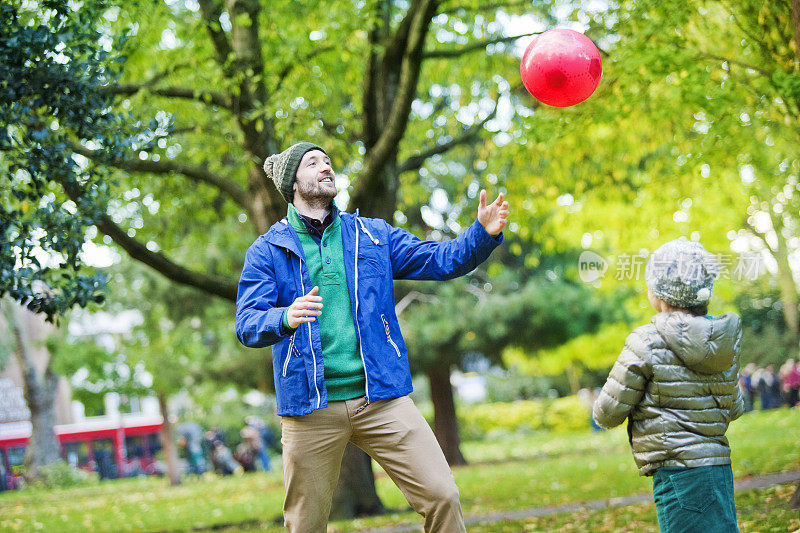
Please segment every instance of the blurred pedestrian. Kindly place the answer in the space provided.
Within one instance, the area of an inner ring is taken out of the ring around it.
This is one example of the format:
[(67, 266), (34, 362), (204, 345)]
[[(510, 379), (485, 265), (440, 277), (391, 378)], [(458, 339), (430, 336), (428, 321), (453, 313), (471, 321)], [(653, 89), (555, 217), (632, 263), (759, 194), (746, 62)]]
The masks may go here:
[(800, 393), (800, 362), (795, 363), (794, 359), (788, 359), (779, 372), (782, 384), (782, 389), (785, 395), (787, 403), (790, 407), (794, 407), (798, 404)]
[(0, 492), (10, 489), (8, 482), (5, 464), (4, 452), (0, 448)]
[(755, 388), (753, 381), (753, 375), (756, 369), (756, 365), (753, 363), (749, 363), (742, 370), (739, 376), (739, 386), (743, 399), (745, 412), (749, 412), (753, 410), (754, 406)]
[(220, 440), (215, 440), (212, 456), (216, 471), (219, 474), (225, 476), (231, 475), (235, 473), (241, 473), (242, 467), (234, 458), (229, 448)]
[(177, 429), (179, 436), (178, 443), (185, 455), (187, 462), (189, 474), (202, 475), (206, 470), (205, 460), (203, 456), (202, 442), (203, 436), (202, 430), (198, 424), (191, 422), (184, 422), (179, 425)]
[(600, 389), (583, 388), (578, 391), (577, 396), (583, 405), (587, 407), (589, 424), (593, 431), (601, 431), (604, 429), (596, 423), (592, 414), (592, 408)]
[(766, 410), (780, 407), (782, 403), (779, 377), (775, 374), (774, 365), (769, 365), (759, 373), (757, 386), (761, 400), (761, 409)]
[(93, 450), (93, 455), (95, 463), (95, 470), (98, 474), (100, 480), (110, 479), (114, 479), (118, 478), (116, 462), (114, 461), (113, 450), (109, 445), (98, 445)]
[(252, 444), (244, 440), (238, 444), (232, 457), (240, 464), (244, 472), (253, 472), (257, 470), (256, 463), (256, 457), (257, 455), (255, 451), (252, 447)]
[(253, 416), (249, 416), (245, 419), (246, 427), (254, 430), (248, 434), (253, 442), (253, 447), (260, 462), (261, 468), (265, 471), (271, 470), (271, 463), (269, 454), (269, 450), (273, 443), (271, 432), (268, 425), (260, 418)]

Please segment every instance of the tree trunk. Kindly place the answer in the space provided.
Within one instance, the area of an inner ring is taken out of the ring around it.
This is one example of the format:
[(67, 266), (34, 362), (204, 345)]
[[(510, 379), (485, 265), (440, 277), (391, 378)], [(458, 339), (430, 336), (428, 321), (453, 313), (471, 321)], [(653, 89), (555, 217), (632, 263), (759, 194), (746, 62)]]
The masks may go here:
[(776, 241), (776, 246), (771, 245), (768, 238), (769, 230), (759, 231), (754, 224), (747, 222), (753, 234), (759, 237), (771, 253), (776, 263), (778, 270), (777, 278), (785, 323), (792, 337), (792, 349), (796, 349), (800, 340), (800, 315), (798, 309), (798, 292), (789, 260), (788, 244), (783, 233), (784, 225), (780, 215), (776, 215), (770, 208), (769, 212), (771, 229)]
[(31, 392), (31, 388), (28, 384), (30, 378), (25, 377), (25, 398), (31, 414), (32, 435), (29, 441), (24, 460), (26, 481), (31, 482), (40, 476), (42, 467), (51, 465), (61, 460), (60, 449), (54, 429), (55, 423), (55, 413), (54, 404), (58, 380), (57, 376), (51, 372), (45, 378), (43, 383), (36, 385), (36, 392)]
[(460, 441), (452, 387), (448, 365), (437, 367), (427, 372), (430, 388), (430, 392), (434, 410), (434, 432), (447, 461), (451, 466), (468, 464), (460, 451)]
[(16, 303), (5, 303), (6, 316), (16, 344), (14, 352), (20, 366), (23, 378), (23, 394), (31, 415), (32, 434), (27, 447), (24, 460), (25, 470), (24, 475), (27, 482), (34, 481), (41, 476), (41, 469), (60, 460), (60, 448), (54, 431), (55, 421), (54, 402), (59, 378), (52, 370), (49, 360), (41, 380), (34, 365), (34, 357), (25, 327), (21, 308)]
[(778, 279), (785, 321), (792, 336), (793, 349), (796, 349), (800, 340), (800, 317), (798, 311), (798, 295), (797, 288), (789, 261), (789, 249), (783, 231), (784, 227), (779, 215), (772, 214), (772, 223), (777, 243), (777, 247), (773, 254), (778, 268)]
[(377, 178), (372, 182), (355, 190), (350, 201), (351, 206), (359, 207), (361, 216), (384, 219), (390, 224), (394, 224), (394, 215), (397, 204), (397, 187), (399, 183), (399, 174), (397, 170), (396, 155), (396, 151), (393, 157), (379, 173)]
[(567, 367), (566, 371), (570, 387), (571, 393), (576, 395), (580, 389), (580, 383), (578, 371), (576, 367), (574, 362)]
[(332, 500), (330, 520), (352, 519), (358, 516), (376, 515), (386, 511), (376, 492), (371, 460), (367, 454), (350, 442), (345, 449), (337, 487)]
[[(793, 31), (794, 35), (795, 51), (798, 62), (798, 68), (800, 71), (800, 0), (792, 0), (791, 4), (792, 8)], [(800, 510), (800, 484), (799, 482), (797, 488), (789, 501), (789, 506), (794, 510)]]
[(160, 408), (163, 419), (163, 434), (162, 447), (164, 454), (168, 478), (171, 486), (181, 485), (181, 477), (178, 468), (178, 459), (174, 433), (174, 428), (169, 416), (166, 394), (158, 391), (157, 395)]
[(792, 9), (793, 31), (794, 35), (795, 51), (796, 56), (798, 63), (798, 69), (800, 69), (800, 0), (792, 0), (791, 3)]

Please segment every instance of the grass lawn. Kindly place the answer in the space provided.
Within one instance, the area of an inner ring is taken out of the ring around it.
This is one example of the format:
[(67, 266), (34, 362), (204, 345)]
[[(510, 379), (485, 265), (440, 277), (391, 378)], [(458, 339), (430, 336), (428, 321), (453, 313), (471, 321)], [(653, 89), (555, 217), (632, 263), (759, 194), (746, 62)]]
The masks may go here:
[[(0, 493), (0, 531), (177, 531), (197, 529), (251, 530), (282, 531), (273, 520), (279, 517), (283, 498), (281, 473), (250, 474), (239, 478), (213, 478), (187, 481), (182, 486), (171, 488), (161, 478), (121, 480), (66, 490)], [(463, 453), (472, 464), (454, 469), (466, 516), (651, 492), (650, 479), (638, 477), (623, 428), (608, 432), (514, 436), (499, 440), (463, 443)], [(733, 452), (733, 467), (735, 478), (800, 468), (800, 410), (783, 410), (749, 413), (728, 430)], [(501, 532), (564, 530), (569, 531), (657, 531), (655, 511), (651, 503), (603, 510), (572, 512), (540, 518), (471, 526), (470, 531)], [(793, 531), (800, 528), (800, 514), (790, 512), (785, 503), (794, 487), (786, 485), (763, 490), (750, 490), (736, 493), (741, 531)], [(389, 478), (378, 472), (377, 491), (392, 514), (331, 524), (328, 531), (344, 532), (402, 523), (421, 524), (420, 516), (409, 510), (405, 499)]]
[[(587, 531), (600, 532), (618, 532), (659, 533), (654, 503), (633, 505), (602, 510), (589, 510), (521, 520), (513, 520), (489, 524), (477, 524), (468, 528), (471, 533), (509, 533), (551, 531), (583, 533)], [(789, 509), (787, 502), (796, 488), (796, 484), (784, 484), (760, 490), (747, 490), (736, 493), (737, 517), (741, 532), (792, 532), (800, 530), (800, 514)]]

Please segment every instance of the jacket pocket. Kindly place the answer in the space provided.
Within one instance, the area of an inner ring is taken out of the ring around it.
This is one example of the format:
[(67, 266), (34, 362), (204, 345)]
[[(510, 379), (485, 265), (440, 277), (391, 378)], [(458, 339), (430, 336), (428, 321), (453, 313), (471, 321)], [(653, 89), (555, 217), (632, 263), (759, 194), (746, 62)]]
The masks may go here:
[(359, 249), (358, 262), (359, 276), (362, 278), (382, 278), (387, 272), (391, 272), (391, 264), (388, 257), (387, 247), (385, 241), (375, 246), (367, 240), (366, 244)]
[(298, 351), (294, 342), (296, 333), (291, 336), (290, 341), (285, 360), (283, 367), (282, 376), (286, 377), (287, 373), (288, 365), (293, 354), (299, 357), (300, 355)]
[(395, 342), (392, 339), (390, 333), (388, 321), (385, 316), (385, 314), (381, 314), (381, 319), (383, 323), (388, 343), (393, 347), (398, 357), (402, 357), (399, 349)]
[(715, 499), (711, 467), (696, 467), (673, 473), (670, 477), (678, 502), (684, 510), (699, 513), (703, 513)]

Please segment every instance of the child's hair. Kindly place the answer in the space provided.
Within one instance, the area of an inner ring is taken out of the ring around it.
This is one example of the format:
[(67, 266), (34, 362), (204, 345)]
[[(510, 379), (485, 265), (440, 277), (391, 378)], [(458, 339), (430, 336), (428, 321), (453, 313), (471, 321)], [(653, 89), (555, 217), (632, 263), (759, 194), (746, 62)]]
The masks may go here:
[(708, 301), (693, 306), (679, 307), (673, 305), (663, 300), (658, 299), (662, 302), (665, 309), (663, 310), (672, 311), (679, 311), (688, 313), (695, 316), (704, 316), (708, 314)]
[(698, 305), (685, 308), (686, 311), (695, 316), (704, 316), (708, 314), (708, 302), (703, 303)]

